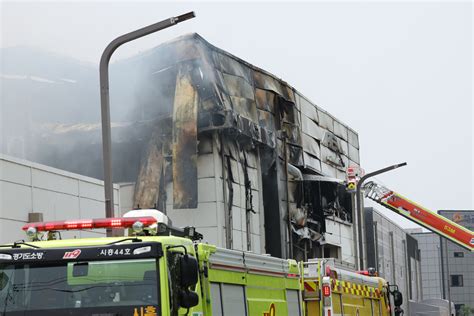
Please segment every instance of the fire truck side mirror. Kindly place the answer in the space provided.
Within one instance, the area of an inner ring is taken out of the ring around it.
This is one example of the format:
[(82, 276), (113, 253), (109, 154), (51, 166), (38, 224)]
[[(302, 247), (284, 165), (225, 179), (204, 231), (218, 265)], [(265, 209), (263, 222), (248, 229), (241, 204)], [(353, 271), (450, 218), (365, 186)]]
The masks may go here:
[(401, 306), (403, 303), (403, 296), (401, 292), (397, 290), (393, 291), (392, 293), (394, 301), (394, 305), (397, 306)]
[(180, 307), (188, 309), (199, 304), (199, 298), (198, 296), (195, 292), (187, 290), (181, 290), (179, 296), (179, 303)]
[(0, 290), (3, 290), (7, 285), (9, 281), (9, 279), (7, 275), (3, 272), (0, 272)]
[(185, 289), (191, 286), (194, 286), (198, 281), (198, 264), (197, 260), (193, 257), (186, 254), (180, 257), (180, 280), (181, 286)]

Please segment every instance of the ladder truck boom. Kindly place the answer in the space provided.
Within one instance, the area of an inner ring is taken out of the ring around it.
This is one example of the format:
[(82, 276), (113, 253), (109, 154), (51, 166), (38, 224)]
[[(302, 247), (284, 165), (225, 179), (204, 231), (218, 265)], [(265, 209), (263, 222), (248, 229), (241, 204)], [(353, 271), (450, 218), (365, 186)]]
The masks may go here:
[(403, 216), (408, 219), (439, 235), (468, 250), (474, 251), (474, 232), (473, 232), (454, 222), (413, 202), (399, 194), (381, 185), (374, 182), (368, 182), (364, 187), (366, 197), (376, 202), (398, 214)]

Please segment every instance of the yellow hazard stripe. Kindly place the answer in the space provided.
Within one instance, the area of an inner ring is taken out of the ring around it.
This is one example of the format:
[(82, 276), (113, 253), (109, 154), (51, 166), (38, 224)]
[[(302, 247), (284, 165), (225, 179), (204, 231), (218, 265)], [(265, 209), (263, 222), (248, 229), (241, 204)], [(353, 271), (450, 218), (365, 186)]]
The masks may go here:
[(358, 296), (362, 296), (364, 297), (377, 299), (380, 298), (380, 294), (377, 288), (366, 285), (359, 284), (353, 283), (346, 281), (342, 281), (336, 280), (335, 285), (335, 291), (337, 291), (343, 294), (349, 294)]
[(310, 292), (316, 292), (318, 288), (318, 284), (317, 281), (312, 281), (308, 280), (304, 282), (305, 291), (306, 290)]

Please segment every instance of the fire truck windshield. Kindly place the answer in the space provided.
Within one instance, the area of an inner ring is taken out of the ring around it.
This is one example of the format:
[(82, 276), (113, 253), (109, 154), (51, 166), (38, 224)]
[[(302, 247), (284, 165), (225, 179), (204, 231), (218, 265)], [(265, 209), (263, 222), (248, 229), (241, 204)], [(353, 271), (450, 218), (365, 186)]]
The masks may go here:
[(158, 264), (156, 259), (129, 259), (121, 260), (86, 261), (51, 263), (26, 263), (18, 264), (0, 263), (0, 316), (33, 314), (39, 315), (160, 315), (158, 304), (159, 290), (157, 269)]

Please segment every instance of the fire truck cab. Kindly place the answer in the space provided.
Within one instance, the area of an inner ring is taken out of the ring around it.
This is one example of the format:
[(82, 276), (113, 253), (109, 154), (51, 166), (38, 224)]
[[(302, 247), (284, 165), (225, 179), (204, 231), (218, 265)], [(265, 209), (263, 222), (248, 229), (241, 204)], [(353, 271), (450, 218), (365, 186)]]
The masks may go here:
[[(300, 266), (293, 260), (287, 260), (256, 254), (219, 248), (198, 241), (202, 236), (190, 227), (183, 229), (172, 228), (164, 215), (157, 211), (133, 211), (121, 218), (33, 223), (26, 224), (24, 229), (32, 241), (26, 242), (22, 241), (0, 246), (0, 316), (33, 314), (38, 315), (134, 315), (143, 316), (166, 315), (304, 315), (301, 295)], [(98, 229), (124, 229), (129, 231), (128, 236), (58, 240), (59, 232), (63, 230)]]

